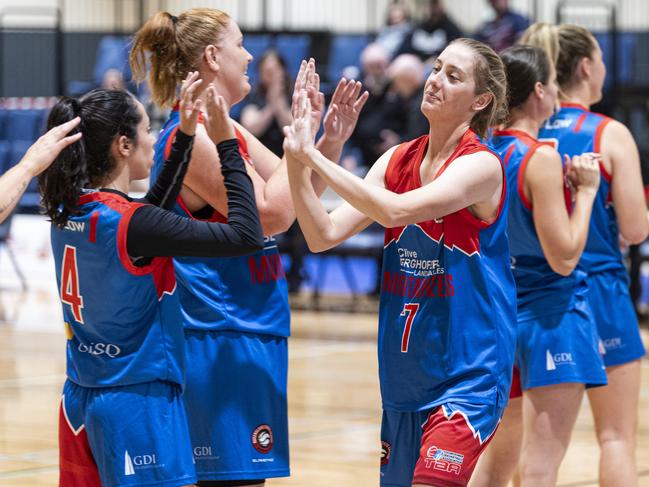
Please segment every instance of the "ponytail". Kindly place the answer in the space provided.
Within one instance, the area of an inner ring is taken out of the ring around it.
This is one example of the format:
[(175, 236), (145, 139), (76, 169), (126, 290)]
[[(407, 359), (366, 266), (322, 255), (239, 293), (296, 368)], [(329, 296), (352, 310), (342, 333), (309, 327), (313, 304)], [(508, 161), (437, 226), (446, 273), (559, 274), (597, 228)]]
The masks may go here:
[(130, 56), (131, 69), (135, 80), (140, 81), (147, 79), (154, 103), (160, 106), (171, 106), (176, 98), (176, 87), (189, 72), (197, 69), (205, 48), (211, 44), (217, 44), (231, 19), (227, 14), (219, 10), (206, 8), (196, 8), (185, 11), (177, 17), (162, 11), (153, 15), (135, 34)]

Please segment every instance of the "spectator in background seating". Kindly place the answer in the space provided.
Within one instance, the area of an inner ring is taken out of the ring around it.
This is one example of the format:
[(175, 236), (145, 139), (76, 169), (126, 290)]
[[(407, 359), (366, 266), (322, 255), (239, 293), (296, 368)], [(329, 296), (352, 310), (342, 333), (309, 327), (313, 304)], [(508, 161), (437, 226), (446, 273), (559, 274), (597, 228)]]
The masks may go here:
[(290, 108), (292, 85), (287, 69), (286, 61), (275, 49), (269, 49), (263, 53), (257, 64), (258, 83), (242, 111), (241, 118), (241, 124), (247, 129), (277, 156), (282, 157), (283, 153), (282, 145), (284, 137), (281, 127), (291, 123), (292, 118)]
[(476, 39), (490, 45), (497, 53), (515, 44), (518, 39), (529, 25), (529, 19), (509, 9), (509, 0), (488, 0), (495, 13), (495, 18), (483, 24), (476, 34)]
[(393, 111), (390, 118), (396, 122), (393, 129), (387, 128), (381, 131), (380, 135), (383, 141), (381, 145), (381, 151), (384, 152), (401, 142), (414, 139), (426, 133), (428, 129), (428, 123), (420, 109), (422, 99), (423, 85), (425, 81), (425, 74), (424, 65), (417, 56), (410, 54), (401, 54), (391, 63), (388, 69), (388, 75), (390, 82), (390, 87), (388, 97), (393, 101), (389, 105)]
[[(269, 49), (263, 53), (257, 64), (258, 83), (241, 113), (241, 124), (253, 134), (265, 146), (280, 158), (284, 155), (282, 145), (284, 137), (281, 127), (291, 123), (290, 97), (292, 92), (292, 85), (284, 58), (275, 49)], [(307, 250), (307, 246), (298, 224), (294, 222), (284, 235), (283, 249), (291, 258), (290, 268), (286, 275), (289, 293), (297, 293), (305, 276), (303, 261)]]
[(413, 28), (411, 20), (411, 15), (409, 7), (405, 4), (401, 3), (393, 3), (388, 8), (386, 21), (386, 25), (381, 28), (378, 32), (375, 42), (383, 47), (388, 53), (391, 59), (393, 58), (407, 36), (412, 32)]
[[(386, 98), (389, 82), (387, 71), (389, 64), (389, 54), (382, 46), (376, 43), (371, 43), (362, 51), (360, 59), (361, 65), (363, 86), (369, 93), (369, 98), (359, 117), (358, 123), (349, 143), (357, 152), (361, 159), (357, 164), (364, 165), (375, 160), (383, 153), (379, 148), (381, 141), (379, 134), (384, 128), (390, 128), (391, 121), (386, 119), (386, 114), (388, 102)], [(354, 166), (346, 159), (341, 163), (346, 167)]]
[(464, 36), (461, 30), (446, 14), (441, 0), (430, 0), (428, 6), (428, 14), (426, 18), (412, 30), (410, 34), (405, 37), (404, 41), (396, 52), (396, 55), (405, 54), (413, 54), (419, 57), (423, 61), (427, 61), (432, 57), (436, 57), (451, 41)]

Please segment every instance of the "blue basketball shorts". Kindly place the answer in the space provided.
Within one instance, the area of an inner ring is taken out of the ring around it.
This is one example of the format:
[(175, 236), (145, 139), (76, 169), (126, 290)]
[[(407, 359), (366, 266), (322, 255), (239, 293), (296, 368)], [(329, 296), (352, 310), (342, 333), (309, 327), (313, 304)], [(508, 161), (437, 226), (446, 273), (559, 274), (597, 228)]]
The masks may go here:
[(287, 405), (287, 378), (288, 360), (287, 339), (283, 337), (227, 331), (208, 331), (185, 329), (186, 355), (188, 362), (184, 398), (187, 411), (198, 480), (246, 480), (290, 476), (289, 459)]
[(584, 383), (588, 387), (607, 384), (606, 372), (600, 351), (598, 334), (586, 298), (576, 297), (575, 307), (568, 312), (531, 318), (517, 323), (517, 338), (516, 365), (520, 372), (520, 382), (523, 390), (536, 387), (566, 383)]
[(385, 487), (409, 487), (414, 483), (444, 487), (449, 486), (464, 486), (468, 484), (479, 457), (486, 448), (502, 418), (505, 409), (495, 406), (448, 402), (427, 410), (414, 412), (383, 411), (381, 434), (381, 455), (380, 486)]
[(68, 380), (64, 386), (59, 427), (60, 471), (60, 485), (67, 487), (83, 487), (152, 486), (173, 487), (194, 484), (196, 480), (186, 416), (179, 385), (166, 382), (151, 382), (127, 386), (92, 388), (82, 387)]
[(641, 337), (636, 314), (629, 292), (626, 276), (620, 276), (614, 273), (589, 274), (589, 286), (588, 301), (593, 314), (597, 329), (604, 351), (604, 363), (606, 367), (625, 364), (643, 357), (646, 353)]

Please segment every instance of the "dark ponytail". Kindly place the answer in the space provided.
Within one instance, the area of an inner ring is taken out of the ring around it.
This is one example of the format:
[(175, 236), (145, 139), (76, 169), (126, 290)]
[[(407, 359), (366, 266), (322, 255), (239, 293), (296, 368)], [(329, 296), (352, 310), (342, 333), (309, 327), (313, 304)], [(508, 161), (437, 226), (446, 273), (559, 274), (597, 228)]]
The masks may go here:
[(52, 165), (39, 176), (39, 185), (45, 214), (58, 226), (64, 226), (70, 216), (77, 213), (77, 201), (84, 188), (95, 188), (101, 186), (115, 169), (116, 163), (111, 153), (111, 146), (116, 137), (123, 135), (137, 144), (137, 127), (142, 118), (134, 97), (126, 91), (99, 89), (90, 92), (78, 100), (66, 97), (61, 98), (53, 108), (48, 119), (48, 129), (80, 116), (81, 122), (70, 134), (82, 131), (83, 137), (63, 150), (54, 161)]
[(550, 75), (550, 63), (546, 54), (541, 48), (528, 45), (518, 45), (502, 51), (500, 55), (505, 66), (508, 85), (508, 102), (510, 110), (523, 104), (528, 98), (533, 91), (536, 83), (548, 84)]

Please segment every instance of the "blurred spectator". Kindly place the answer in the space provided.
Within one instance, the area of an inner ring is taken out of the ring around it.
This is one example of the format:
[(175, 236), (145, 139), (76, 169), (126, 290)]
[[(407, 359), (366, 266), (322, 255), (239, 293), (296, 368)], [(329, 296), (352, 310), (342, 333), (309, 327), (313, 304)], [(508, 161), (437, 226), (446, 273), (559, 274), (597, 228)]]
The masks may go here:
[(403, 43), (406, 37), (412, 32), (413, 26), (411, 22), (411, 18), (410, 11), (407, 5), (400, 3), (394, 3), (389, 6), (386, 21), (386, 25), (379, 30), (375, 42), (383, 47), (388, 53), (391, 59), (396, 55), (397, 51)]
[(126, 86), (123, 74), (120, 70), (112, 68), (107, 70), (103, 75), (100, 87), (107, 89), (126, 89)]
[(446, 14), (441, 0), (430, 0), (428, 4), (428, 10), (426, 18), (412, 30), (412, 32), (405, 37), (403, 43), (398, 49), (396, 54), (413, 54), (419, 57), (422, 61), (426, 61), (436, 56), (453, 40), (463, 36), (462, 32), (459, 28)]
[[(291, 123), (292, 117), (290, 108), (292, 88), (291, 81), (284, 58), (275, 49), (269, 49), (262, 54), (257, 64), (257, 74), (258, 84), (248, 98), (247, 103), (241, 113), (241, 124), (258, 138), (260, 142), (279, 157), (283, 157), (283, 150), (282, 146), (284, 137), (282, 127)], [(301, 284), (305, 277), (304, 264), (304, 256), (307, 252), (307, 245), (296, 221), (285, 233), (282, 238), (282, 251), (288, 254), (292, 260), (286, 276), (289, 292), (294, 293), (298, 292)]]
[(429, 125), (421, 110), (423, 87), (425, 80), (423, 63), (417, 56), (410, 54), (401, 54), (391, 63), (388, 69), (388, 74), (390, 81), (390, 89), (387, 98), (391, 100), (389, 107), (395, 109), (391, 116), (395, 122), (392, 128), (387, 128), (381, 131), (380, 135), (383, 141), (379, 149), (382, 153), (401, 142), (414, 139), (427, 133)]
[(515, 44), (518, 39), (529, 25), (529, 19), (509, 9), (509, 0), (488, 0), (495, 14), (495, 18), (485, 23), (478, 31), (475, 38), (491, 46), (497, 53)]
[(389, 119), (394, 110), (389, 106), (390, 102), (387, 98), (389, 80), (387, 72), (389, 64), (389, 54), (380, 44), (372, 43), (367, 46), (361, 54), (362, 83), (370, 95), (361, 113), (355, 130), (348, 144), (360, 153), (360, 164), (367, 166), (372, 165), (382, 153), (381, 149), (383, 141), (380, 136), (380, 132), (387, 128), (395, 129), (394, 121)]
[(277, 51), (271, 49), (263, 53), (257, 64), (258, 84), (248, 98), (247, 103), (241, 114), (241, 124), (262, 142), (267, 148), (280, 157), (283, 155), (282, 145), (284, 137), (282, 127), (291, 123), (291, 113), (290, 108), (292, 87), (285, 60), (281, 57)]

